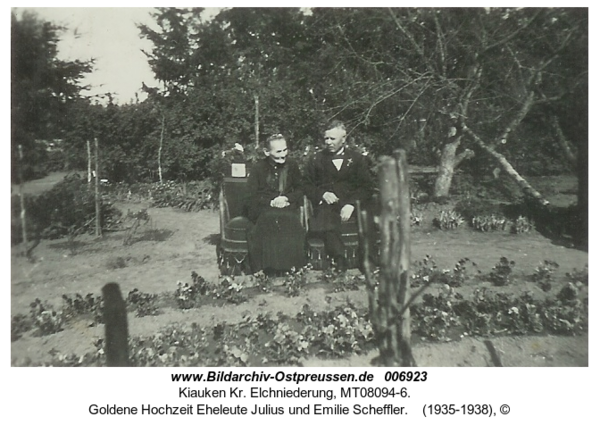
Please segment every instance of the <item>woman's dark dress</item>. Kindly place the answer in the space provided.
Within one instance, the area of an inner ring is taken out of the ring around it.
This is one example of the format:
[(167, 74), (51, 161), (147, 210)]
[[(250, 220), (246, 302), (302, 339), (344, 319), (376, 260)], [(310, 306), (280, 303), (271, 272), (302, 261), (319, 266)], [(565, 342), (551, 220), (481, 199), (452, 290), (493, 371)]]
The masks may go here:
[[(277, 164), (269, 158), (265, 158), (257, 163), (252, 169), (248, 178), (248, 190), (247, 205), (248, 217), (255, 225), (249, 232), (248, 237), (249, 255), (252, 271), (288, 271), (294, 268), (298, 269), (306, 264), (305, 233), (301, 223), (299, 208), (303, 198), (301, 174), (297, 165), (289, 160), (282, 164)], [(270, 202), (279, 195), (287, 196), (290, 205), (284, 208), (275, 208), (270, 206)]]

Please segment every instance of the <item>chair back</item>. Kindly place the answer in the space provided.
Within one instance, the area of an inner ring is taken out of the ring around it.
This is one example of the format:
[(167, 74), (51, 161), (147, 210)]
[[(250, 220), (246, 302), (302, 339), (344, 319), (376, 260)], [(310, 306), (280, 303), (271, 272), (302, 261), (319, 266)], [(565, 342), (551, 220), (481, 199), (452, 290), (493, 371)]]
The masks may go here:
[(243, 177), (239, 178), (235, 177), (225, 177), (223, 182), (222, 189), (224, 201), (227, 211), (227, 221), (235, 217), (243, 216), (245, 212), (245, 200), (247, 193), (247, 178)]

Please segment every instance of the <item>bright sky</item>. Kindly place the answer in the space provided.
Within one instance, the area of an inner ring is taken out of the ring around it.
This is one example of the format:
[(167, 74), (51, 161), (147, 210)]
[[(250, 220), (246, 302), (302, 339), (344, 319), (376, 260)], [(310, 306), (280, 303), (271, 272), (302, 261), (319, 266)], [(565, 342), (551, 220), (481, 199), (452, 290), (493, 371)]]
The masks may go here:
[(151, 51), (152, 43), (140, 37), (136, 24), (141, 23), (152, 26), (154, 22), (150, 15), (154, 8), (131, 7), (123, 8), (75, 8), (63, 7), (45, 8), (31, 7), (25, 8), (21, 7), (13, 9), (18, 12), (25, 10), (35, 11), (43, 19), (68, 28), (62, 35), (59, 45), (59, 58), (69, 60), (79, 59), (83, 60), (96, 59), (95, 70), (81, 83), (91, 86), (91, 90), (85, 94), (103, 94), (109, 92), (114, 94), (116, 102), (122, 104), (134, 101), (136, 91), (142, 101), (146, 96), (140, 90), (143, 81), (147, 86), (157, 86), (153, 74), (142, 51)]

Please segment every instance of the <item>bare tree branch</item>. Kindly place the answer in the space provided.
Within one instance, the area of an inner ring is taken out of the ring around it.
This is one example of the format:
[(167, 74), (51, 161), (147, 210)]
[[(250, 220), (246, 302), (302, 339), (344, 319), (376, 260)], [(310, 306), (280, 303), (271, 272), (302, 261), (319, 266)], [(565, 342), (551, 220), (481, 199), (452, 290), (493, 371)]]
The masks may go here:
[(504, 171), (512, 178), (523, 191), (537, 201), (543, 206), (546, 206), (550, 203), (544, 198), (542, 194), (532, 187), (527, 180), (522, 177), (514, 168), (503, 155), (499, 153), (491, 146), (487, 144), (472, 130), (465, 124), (463, 124), (463, 130), (466, 134), (470, 135), (477, 145), (479, 146), (496, 160)]
[(504, 38), (491, 45), (486, 47), (481, 53), (482, 55), (487, 53), (491, 50), (506, 44), (513, 39), (529, 26), (540, 14), (542, 11), (542, 9), (539, 9), (536, 14), (523, 25), (518, 27), (515, 31), (508, 35)]
[(554, 114), (551, 117), (551, 124), (553, 128), (556, 132), (558, 141), (572, 170), (577, 170), (577, 155), (576, 150), (572, 143), (566, 138), (561, 128), (558, 118)]
[(391, 8), (388, 8), (388, 10), (397, 27), (402, 33), (411, 43), (420, 57), (423, 59), (428, 68), (432, 74), (436, 74), (435, 70), (430, 61), (425, 55), (422, 49), (411, 34), (404, 28), (396, 16)]

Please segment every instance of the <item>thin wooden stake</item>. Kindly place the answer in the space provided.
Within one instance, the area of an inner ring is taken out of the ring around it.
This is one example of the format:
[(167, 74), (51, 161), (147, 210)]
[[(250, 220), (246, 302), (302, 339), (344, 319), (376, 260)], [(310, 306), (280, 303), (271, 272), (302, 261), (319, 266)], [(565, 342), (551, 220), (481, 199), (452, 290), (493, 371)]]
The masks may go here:
[(99, 154), (98, 139), (94, 137), (95, 149), (95, 206), (96, 220), (95, 233), (96, 237), (101, 236), (101, 210), (100, 206), (99, 183)]
[(92, 171), (91, 166), (92, 168), (91, 148), (89, 138), (87, 141), (86, 139), (87, 151), (87, 160), (88, 158), (87, 167), (87, 179), (88, 185), (91, 185), (92, 175)]
[(257, 150), (260, 146), (259, 133), (259, 97), (256, 93), (254, 96), (255, 110), (255, 140)]
[(162, 168), (161, 160), (162, 158), (162, 152), (164, 139), (165, 123), (165, 115), (163, 112), (162, 116), (161, 127), (161, 132), (159, 144), (158, 155), (158, 167), (159, 181), (161, 185), (163, 183)]
[(27, 234), (26, 221), (26, 211), (24, 190), (23, 167), (23, 151), (22, 146), (21, 144), (18, 145), (19, 161), (19, 188), (20, 208), (21, 210), (20, 215), (22, 230), (22, 237), (25, 251), (27, 250), (28, 238)]

